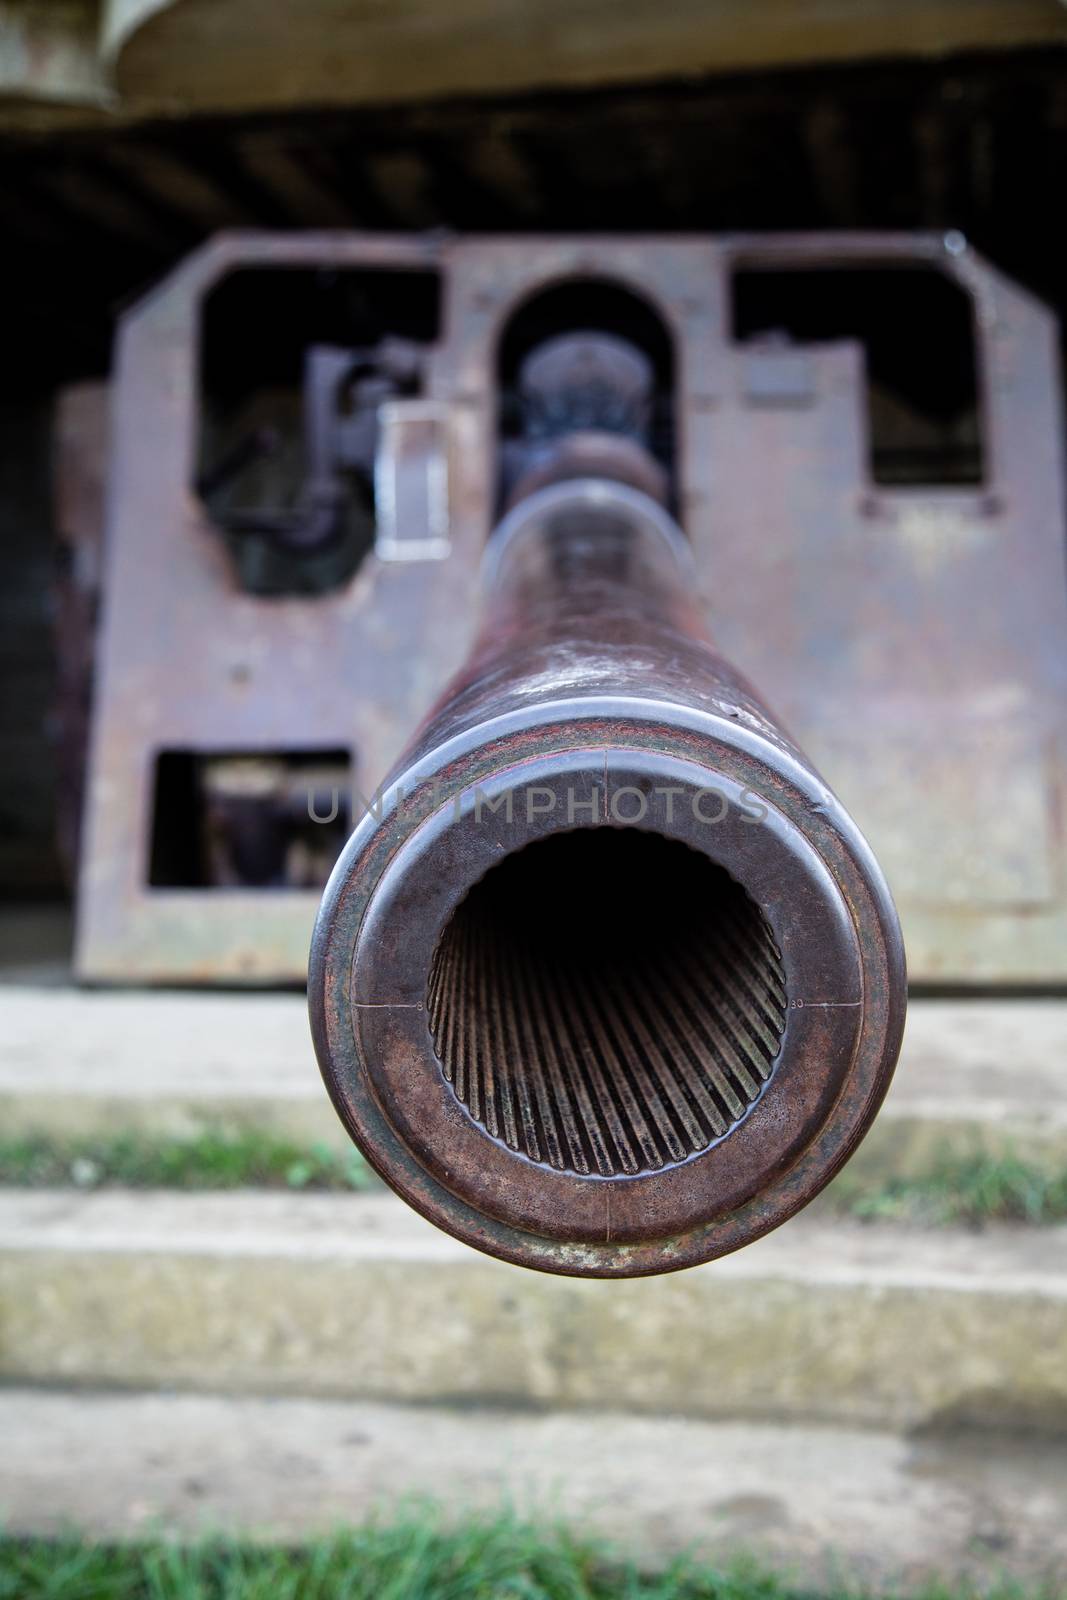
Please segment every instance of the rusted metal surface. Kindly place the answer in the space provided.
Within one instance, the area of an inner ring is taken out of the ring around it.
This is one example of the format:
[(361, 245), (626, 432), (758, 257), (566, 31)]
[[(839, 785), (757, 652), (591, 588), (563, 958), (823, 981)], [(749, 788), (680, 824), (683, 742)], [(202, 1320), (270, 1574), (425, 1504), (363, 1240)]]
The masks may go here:
[(882, 875), (853, 823), (745, 683), (712, 649), (693, 601), (691, 556), (682, 533), (652, 497), (605, 477), (562, 481), (519, 500), (487, 547), (485, 619), (471, 657), (392, 774), (380, 811), (358, 825), (333, 873), (316, 929), (308, 984), (312, 1026), (325, 1081), (340, 1115), (370, 1161), (417, 1210), (473, 1245), (521, 1264), (574, 1275), (625, 1276), (679, 1269), (737, 1248), (790, 1216), (825, 1184), (861, 1139), (889, 1084), (904, 1022), (905, 974), (899, 927)]
[(57, 400), (53, 431), (54, 508), (59, 558), (55, 622), (57, 682), (55, 696), (56, 741), (59, 761), (57, 820), (58, 844), (71, 882), (76, 876), (89, 739), (92, 682), (102, 581), (107, 463), (109, 450), (108, 391), (104, 384), (79, 384), (61, 392)]
[[(498, 344), (516, 308), (550, 284), (597, 277), (632, 290), (659, 314), (674, 346), (674, 496), (695, 561), (694, 599), (723, 654), (748, 675), (855, 815), (883, 862), (901, 908), (913, 974), (922, 980), (1060, 982), (1067, 973), (1067, 914), (1062, 855), (1067, 602), (1059, 378), (1051, 313), (975, 256), (957, 236), (829, 235), (807, 237), (428, 239), (313, 235), (220, 237), (125, 318), (119, 351), (106, 607), (80, 910), (79, 966), (86, 977), (164, 980), (299, 979), (314, 911), (313, 894), (148, 890), (145, 871), (152, 764), (160, 748), (263, 752), (303, 747), (350, 750), (357, 790), (372, 798), (405, 737), (470, 648), (479, 561), (498, 509)], [(196, 432), (196, 344), (202, 298), (230, 270), (253, 266), (431, 269), (441, 272), (446, 310), (418, 398), (393, 403), (430, 409), (382, 432), (395, 459), (412, 463), (413, 512), (335, 593), (268, 600), (239, 591), (224, 548), (191, 484)], [(735, 342), (729, 306), (734, 271), (874, 264), (937, 268), (973, 298), (986, 473), (977, 485), (905, 487), (874, 483), (868, 459), (862, 349), (852, 340), (788, 347)], [(441, 531), (441, 494), (447, 495), (447, 541)], [(387, 560), (401, 541), (411, 558)]]

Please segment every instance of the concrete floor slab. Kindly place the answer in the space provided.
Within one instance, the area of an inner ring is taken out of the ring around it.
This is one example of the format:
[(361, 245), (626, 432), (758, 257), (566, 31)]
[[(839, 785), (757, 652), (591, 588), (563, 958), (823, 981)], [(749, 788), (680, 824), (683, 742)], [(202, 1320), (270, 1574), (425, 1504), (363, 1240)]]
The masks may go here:
[(746, 1551), (815, 1583), (848, 1578), (880, 1588), (909, 1587), (934, 1574), (988, 1581), (1000, 1572), (1034, 1579), (1067, 1574), (1067, 1443), (934, 1430), (906, 1437), (839, 1427), (752, 1425), (567, 1412), (545, 1416), (500, 1411), (412, 1408), (355, 1402), (142, 1394), (58, 1394), (19, 1389), (0, 1392), (0, 1517), (10, 1531), (48, 1533), (75, 1525), (97, 1536), (125, 1538), (159, 1532), (245, 1531), (282, 1541), (330, 1530), (412, 1496), (431, 1496), (453, 1513), (510, 1504), (605, 1535), (653, 1561), (689, 1548), (719, 1561)]

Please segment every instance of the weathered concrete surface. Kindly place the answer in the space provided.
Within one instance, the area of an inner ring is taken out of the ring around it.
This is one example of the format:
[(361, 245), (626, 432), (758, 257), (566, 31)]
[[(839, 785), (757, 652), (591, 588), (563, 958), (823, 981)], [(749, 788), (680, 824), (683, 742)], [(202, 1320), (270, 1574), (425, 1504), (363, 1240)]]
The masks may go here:
[(819, 1419), (899, 1428), (974, 1421), (1067, 1433), (1067, 1228), (955, 1233), (798, 1220), (731, 1258), (672, 1277), (609, 1284), (555, 1279), (494, 1263), (442, 1235), (390, 1196), (90, 1194), (6, 1190), (0, 1193), (0, 1376), (12, 1381), (167, 1387), (545, 1407), (599, 1407), (706, 1418)]
[(1067, 1164), (1067, 1000), (924, 1000), (911, 1001), (901, 1057), (889, 1096), (855, 1162), (869, 1174), (914, 1174), (928, 1169), (943, 1151), (1004, 1153), (1008, 1151), (1039, 1160)]
[[(311, 1048), (302, 994), (92, 992), (25, 985), (0, 988), (0, 1125), (9, 1136), (28, 1132), (86, 1138), (126, 1129), (178, 1136), (209, 1128), (227, 1131), (256, 1128), (347, 1149), (347, 1139), (323, 1091)], [(890, 1095), (852, 1170), (869, 1173), (915, 1172), (929, 1166), (946, 1147), (964, 1151), (1014, 1149), (1022, 1154), (1067, 1164), (1067, 1001), (913, 1001), (900, 1065)]]
[(402, 1497), (429, 1495), (454, 1512), (496, 1507), (504, 1498), (519, 1510), (559, 1516), (656, 1559), (690, 1548), (715, 1559), (749, 1550), (814, 1582), (849, 1578), (881, 1588), (908, 1587), (935, 1573), (986, 1580), (998, 1570), (1033, 1579), (1067, 1572), (1067, 1443), (961, 1433), (898, 1437), (841, 1428), (779, 1427), (569, 1413), (552, 1416), (340, 1402), (152, 1395), (53, 1394), (13, 1389), (0, 1394), (0, 1514), (11, 1531), (48, 1533), (74, 1524), (100, 1536), (127, 1537), (150, 1531), (243, 1530), (285, 1540), (356, 1521)]
[(349, 1142), (329, 1102), (314, 1060), (303, 993), (106, 992), (28, 987), (0, 988), (0, 1124), (7, 1134), (46, 1134), (56, 1137), (89, 1138), (129, 1130), (172, 1136), (194, 1135), (205, 1128), (233, 1133), (252, 1128), (350, 1149)]

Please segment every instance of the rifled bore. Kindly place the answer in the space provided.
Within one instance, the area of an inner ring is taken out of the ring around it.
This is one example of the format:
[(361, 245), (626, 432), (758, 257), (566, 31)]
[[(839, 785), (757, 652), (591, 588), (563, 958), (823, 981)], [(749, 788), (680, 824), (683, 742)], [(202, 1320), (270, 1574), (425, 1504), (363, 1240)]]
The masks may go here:
[(787, 1001), (782, 961), (765, 916), (740, 884), (703, 854), (654, 833), (605, 827), (558, 834), (514, 853), (473, 886), (448, 922), (436, 947), (427, 1004), (435, 1048), (445, 1078), (474, 1121), (509, 1148), (554, 1169), (610, 1177), (655, 1171), (706, 1150), (743, 1120), (774, 1071), (784, 1029)]

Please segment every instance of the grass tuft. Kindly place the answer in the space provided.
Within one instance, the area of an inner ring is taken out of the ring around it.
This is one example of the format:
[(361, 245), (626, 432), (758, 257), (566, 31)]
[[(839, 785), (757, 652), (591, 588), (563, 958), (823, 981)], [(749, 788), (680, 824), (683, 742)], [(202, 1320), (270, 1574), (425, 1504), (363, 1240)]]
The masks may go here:
[(342, 1192), (366, 1189), (377, 1180), (357, 1150), (341, 1152), (321, 1144), (308, 1145), (260, 1131), (232, 1133), (206, 1131), (186, 1138), (162, 1138), (130, 1133), (74, 1142), (43, 1138), (0, 1139), (0, 1183), (25, 1187), (76, 1187), (89, 1189), (109, 1185), (137, 1188), (157, 1187), (187, 1190), (220, 1190), (255, 1187)]
[[(377, 1187), (378, 1180), (357, 1150), (339, 1151), (323, 1144), (306, 1144), (262, 1131), (229, 1132), (208, 1130), (185, 1138), (164, 1138), (129, 1132), (106, 1137), (66, 1141), (43, 1137), (0, 1138), (0, 1184), (28, 1187), (106, 1187), (224, 1190), (249, 1187), (342, 1193)], [(868, 1220), (934, 1226), (973, 1225), (1001, 1222), (1049, 1225), (1067, 1220), (1067, 1171), (1009, 1154), (954, 1155), (945, 1152), (919, 1175), (873, 1181), (857, 1169), (846, 1169), (828, 1191), (827, 1200), (837, 1214)]]
[[(160, 1541), (128, 1546), (98, 1545), (78, 1539), (0, 1539), (0, 1600), (860, 1600), (859, 1592), (838, 1586), (825, 1590), (804, 1589), (748, 1561), (720, 1568), (686, 1558), (652, 1571), (601, 1542), (576, 1535), (559, 1526), (540, 1527), (503, 1513), (450, 1525), (432, 1508), (419, 1508), (386, 1521), (374, 1521), (331, 1538), (289, 1549), (215, 1539), (190, 1545)], [(1008, 1586), (984, 1589), (984, 1600), (1054, 1600), (1052, 1588)], [(939, 1585), (911, 1595), (908, 1600), (974, 1600), (976, 1589)]]
[(996, 1222), (1050, 1225), (1067, 1220), (1067, 1171), (1043, 1166), (1011, 1154), (994, 1155), (979, 1153), (955, 1156), (947, 1153), (937, 1158), (928, 1172), (915, 1176), (890, 1178), (876, 1185), (845, 1172), (829, 1192), (837, 1209), (864, 1220), (909, 1222), (928, 1226), (969, 1225), (978, 1227)]

